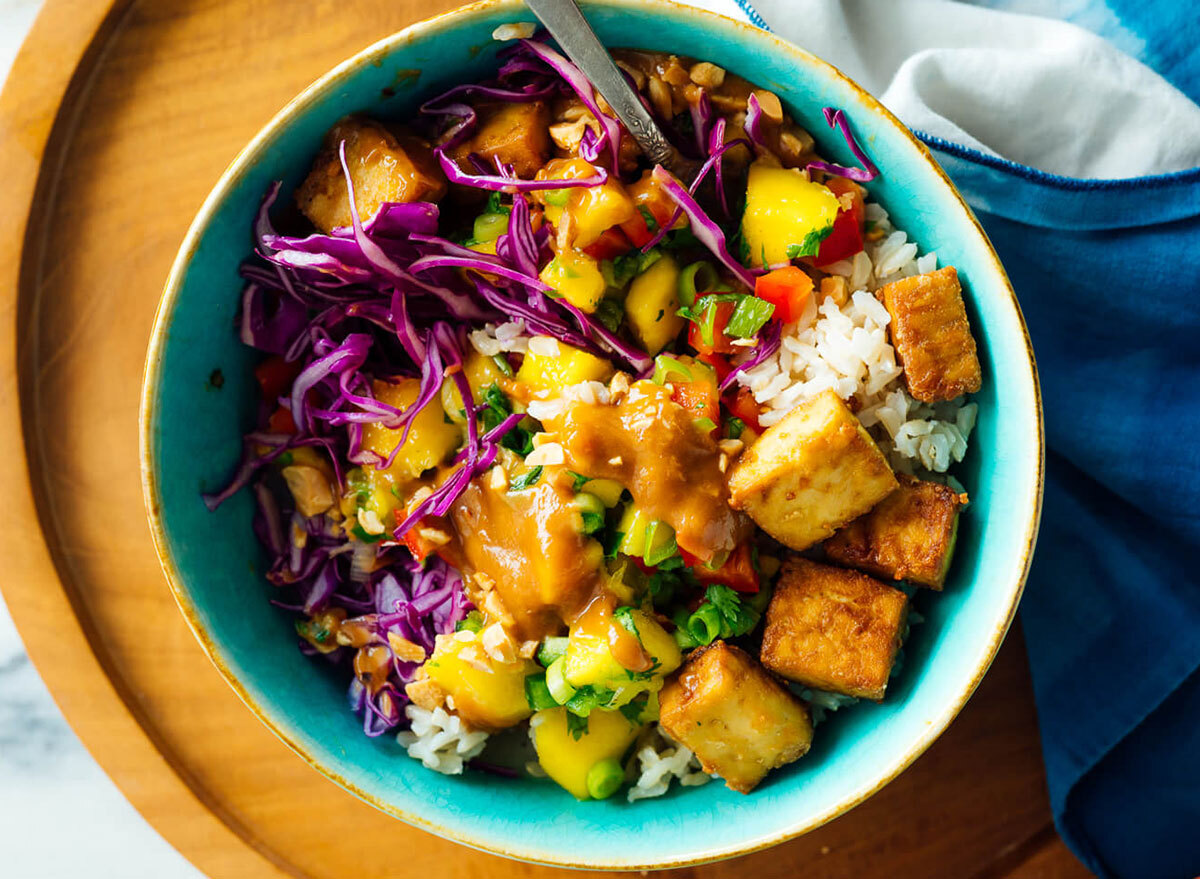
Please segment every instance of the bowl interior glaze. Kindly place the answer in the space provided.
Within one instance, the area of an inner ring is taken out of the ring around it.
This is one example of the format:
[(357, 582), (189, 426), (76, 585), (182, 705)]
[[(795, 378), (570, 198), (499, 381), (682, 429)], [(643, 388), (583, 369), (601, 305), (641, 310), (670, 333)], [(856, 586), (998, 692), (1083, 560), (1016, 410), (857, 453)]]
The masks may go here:
[[(979, 682), (1007, 629), (1023, 584), (1039, 515), (1042, 448), (1037, 381), (1021, 317), (1001, 266), (970, 212), (919, 143), (870, 97), (827, 64), (757, 28), (659, 0), (609, 0), (584, 4), (587, 16), (606, 44), (672, 51), (713, 61), (775, 92), (833, 160), (852, 164), (852, 156), (822, 119), (822, 106), (842, 107), (883, 176), (870, 187), (895, 222), (963, 277), (984, 372), (979, 419), (960, 477), (973, 498), (961, 524), (957, 556), (945, 593), (925, 596), (918, 605), (928, 619), (912, 633), (904, 671), (883, 704), (843, 711), (818, 730), (812, 753), (744, 797), (715, 783), (628, 805), (623, 798), (580, 804), (548, 781), (506, 780), (475, 772), (447, 779), (405, 757), (391, 737), (369, 740), (346, 706), (344, 676), (300, 655), (289, 616), (270, 605), (264, 555), (251, 532), (252, 499), (245, 492), (209, 514), (199, 495), (223, 484), (237, 461), (255, 406), (254, 353), (239, 344), (234, 328), (240, 286), (237, 265), (251, 250), (250, 224), (267, 185), (282, 178), (286, 195), (301, 181), (326, 129), (353, 110), (399, 117), (451, 85), (480, 78), (494, 69), (498, 45), (490, 36), (499, 24), (533, 19), (517, 0), (471, 6), (392, 36), (329, 73), (282, 111), (228, 168), (195, 220), (167, 283), (149, 354), (143, 405), (143, 458), (147, 505), (164, 569), (189, 624), (229, 682), (264, 722), (317, 769), (381, 809), (438, 834), (499, 854), (561, 865), (653, 869), (745, 853), (812, 829), (867, 797), (913, 761), (947, 725)], [(216, 369), (225, 379), (219, 390), (209, 380)]]

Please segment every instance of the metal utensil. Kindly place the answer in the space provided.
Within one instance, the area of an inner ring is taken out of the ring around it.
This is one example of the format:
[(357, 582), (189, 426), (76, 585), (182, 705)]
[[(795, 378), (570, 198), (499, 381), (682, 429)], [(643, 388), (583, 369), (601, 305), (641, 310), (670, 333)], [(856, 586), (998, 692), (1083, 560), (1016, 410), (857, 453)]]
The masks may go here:
[(663, 166), (685, 180), (690, 179), (695, 163), (688, 160), (669, 142), (585, 19), (574, 0), (526, 0), (527, 5), (546, 27), (568, 57), (582, 72), (607, 102), (650, 161)]

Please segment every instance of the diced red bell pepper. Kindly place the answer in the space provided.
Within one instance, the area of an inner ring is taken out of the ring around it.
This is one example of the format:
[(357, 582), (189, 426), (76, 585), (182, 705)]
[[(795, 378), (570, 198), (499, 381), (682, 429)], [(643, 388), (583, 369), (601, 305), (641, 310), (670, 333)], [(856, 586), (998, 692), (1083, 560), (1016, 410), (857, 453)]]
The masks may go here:
[(852, 201), (851, 208), (841, 208), (835, 218), (831, 233), (821, 243), (817, 255), (813, 261), (816, 266), (825, 266), (853, 256), (863, 249), (863, 231), (865, 215), (865, 208), (862, 189), (852, 181), (838, 177), (831, 177), (825, 184), (837, 197), (849, 196)]
[(613, 227), (604, 231), (596, 241), (583, 249), (584, 253), (596, 260), (612, 259), (627, 253), (633, 248), (633, 244), (622, 230), (618, 227)]
[(757, 433), (761, 433), (762, 429), (759, 419), (761, 408), (755, 400), (751, 391), (747, 388), (741, 386), (735, 394), (725, 396), (725, 403), (732, 416), (739, 418), (747, 427), (752, 429)]
[[(426, 518), (422, 518), (406, 532), (400, 539), (418, 563), (423, 563), (430, 554), (437, 551), (438, 545), (420, 535), (419, 531), (428, 525)], [(393, 511), (397, 527), (402, 524), (407, 515), (404, 509), (397, 509)]]
[(700, 353), (696, 355), (696, 359), (712, 367), (716, 374), (718, 385), (723, 381), (733, 368), (726, 357), (720, 354), (712, 353)]
[(287, 362), (282, 356), (274, 355), (261, 362), (254, 370), (256, 378), (259, 383), (263, 399), (273, 401), (279, 398), (291, 385), (302, 369), (302, 362)]
[(753, 565), (751, 549), (749, 542), (744, 542), (732, 551), (722, 566), (715, 569), (709, 568), (702, 564), (698, 558), (682, 551), (681, 555), (685, 564), (692, 568), (693, 573), (698, 581), (703, 584), (723, 584), (741, 593), (757, 593), (760, 587), (759, 576)]
[(732, 302), (717, 302), (711, 307), (715, 309), (715, 316), (713, 324), (712, 343), (706, 342), (703, 337), (700, 325), (694, 321), (689, 324), (688, 342), (701, 356), (716, 353), (729, 354), (738, 351), (737, 347), (732, 344), (732, 339), (726, 334), (725, 329), (736, 305)]
[(791, 264), (757, 277), (755, 291), (757, 297), (774, 305), (775, 310), (772, 316), (786, 324), (797, 321), (804, 312), (812, 297), (814, 286), (813, 281), (803, 269)]
[(720, 424), (719, 399), (716, 386), (706, 381), (678, 382), (672, 381), (673, 392), (672, 399), (690, 413), (696, 419), (707, 418), (713, 422), (715, 431)]
[(280, 434), (293, 434), (298, 430), (290, 410), (280, 405), (268, 419), (267, 426), (268, 432)]

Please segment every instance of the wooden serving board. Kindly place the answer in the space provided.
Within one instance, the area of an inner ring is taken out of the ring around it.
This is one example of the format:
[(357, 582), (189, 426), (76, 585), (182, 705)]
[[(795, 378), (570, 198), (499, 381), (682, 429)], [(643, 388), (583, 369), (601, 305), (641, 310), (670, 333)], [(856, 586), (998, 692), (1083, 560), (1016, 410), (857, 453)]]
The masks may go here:
[[(245, 709), (193, 642), (163, 581), (143, 515), (137, 456), (137, 410), (144, 354), (154, 311), (170, 262), (194, 213), (229, 159), (286, 101), (337, 61), (419, 18), (452, 7), (454, 0), (161, 0), (157, 2), (48, 0), (0, 98), (0, 166), (5, 172), (0, 207), (0, 486), (0, 553), (4, 594), (33, 659), (74, 729), (133, 804), (186, 857), (214, 877), (550, 876), (556, 870), (497, 859), (424, 834), (366, 806), (307, 767)], [(1087, 875), (1054, 834), (1047, 808), (1031, 694), (1019, 633), (1014, 631), (975, 697), (949, 731), (912, 768), (866, 804), (806, 837), (741, 860), (678, 872), (703, 877), (790, 877), (815, 866), (824, 877), (1074, 877)]]

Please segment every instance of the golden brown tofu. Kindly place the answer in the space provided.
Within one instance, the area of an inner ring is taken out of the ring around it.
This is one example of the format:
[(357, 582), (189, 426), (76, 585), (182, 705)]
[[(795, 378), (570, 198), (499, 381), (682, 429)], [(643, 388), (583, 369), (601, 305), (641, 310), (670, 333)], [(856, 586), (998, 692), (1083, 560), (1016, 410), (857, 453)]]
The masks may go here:
[(764, 530), (789, 547), (800, 551), (830, 536), (838, 528), (866, 512), (896, 488), (896, 479), (881, 452), (858, 420), (834, 392), (826, 391), (795, 409), (765, 432), (740, 458), (728, 477), (732, 507), (746, 511)]
[(948, 266), (930, 273), (906, 278), (884, 286), (881, 291), (884, 304), (891, 316), (891, 338), (898, 358), (904, 369), (909, 392), (914, 398), (926, 402), (946, 401), (981, 388), (981, 369), (961, 293), (961, 288), (955, 268)]
[(549, 131), (550, 117), (548, 106), (543, 102), (482, 104), (476, 108), (479, 118), (478, 127), (473, 135), (447, 153), (470, 173), (477, 173), (473, 167), (467, 167), (466, 157), (473, 152), (492, 166), (495, 159), (513, 166), (518, 177), (532, 178), (549, 158), (551, 146)]
[(808, 751), (812, 738), (812, 724), (807, 707), (745, 652), (718, 640), (711, 645), (693, 652), (677, 675), (669, 681), (660, 693), (660, 723), (667, 733), (696, 754), (706, 772), (720, 774), (730, 789), (748, 794), (771, 770), (796, 760)]
[(823, 544), (827, 558), (841, 565), (859, 569), (879, 577), (894, 580), (905, 580), (937, 590), (942, 588), (951, 561), (957, 529), (959, 509), (965, 498), (947, 486), (899, 475), (900, 487), (868, 513), (841, 529)]
[(379, 122), (363, 117), (347, 117), (336, 124), (326, 136), (323, 149), (296, 195), (299, 208), (316, 227), (327, 233), (337, 227), (350, 226), (352, 222), (347, 187), (339, 156), (339, 145), (345, 140), (347, 165), (354, 185), (356, 205), (362, 222), (367, 223), (384, 202), (438, 201), (446, 192), (446, 181), (429, 146), (418, 138), (405, 134), (395, 134)]
[(767, 612), (761, 654), (763, 665), (786, 678), (813, 688), (879, 701), (883, 698), (893, 662), (899, 648), (908, 605), (906, 594), (866, 575), (793, 556), (786, 561)]

